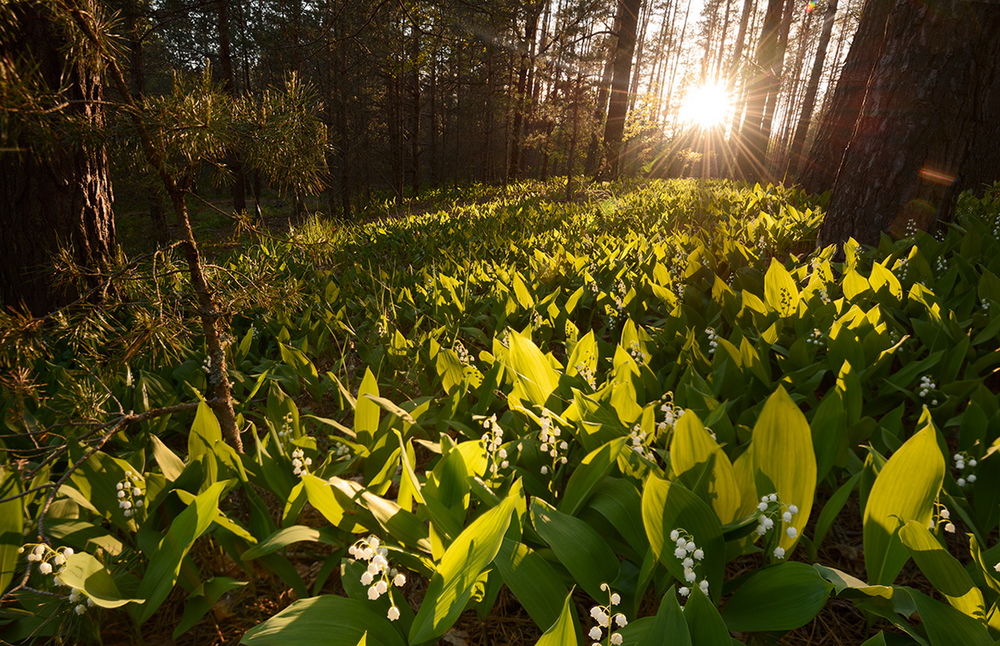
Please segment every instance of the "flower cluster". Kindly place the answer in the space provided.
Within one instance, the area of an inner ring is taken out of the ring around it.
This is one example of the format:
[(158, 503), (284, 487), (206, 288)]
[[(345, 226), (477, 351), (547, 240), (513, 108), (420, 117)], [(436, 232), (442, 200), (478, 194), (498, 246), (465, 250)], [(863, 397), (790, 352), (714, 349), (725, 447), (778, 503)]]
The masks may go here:
[[(390, 585), (401, 588), (406, 582), (406, 576), (395, 568), (391, 567), (387, 559), (388, 551), (376, 536), (372, 535), (364, 539), (360, 539), (348, 548), (349, 555), (357, 561), (365, 561), (369, 564), (359, 580), (363, 585), (368, 586), (367, 595), (370, 600), (377, 600), (384, 594), (389, 593)], [(400, 615), (399, 608), (393, 603), (387, 613), (387, 618), (391, 621), (397, 620)]]
[(281, 427), (277, 432), (279, 439), (284, 442), (291, 439), (293, 431), (293, 426), (292, 426), (294, 418), (291, 412), (287, 412), (283, 418)]
[[(695, 569), (704, 558), (704, 551), (696, 543), (691, 535), (684, 528), (675, 528), (670, 533), (670, 539), (675, 542), (674, 557), (680, 561), (683, 568), (683, 573), (686, 585), (678, 589), (678, 593), (683, 597), (687, 597), (690, 593), (689, 585), (694, 585), (698, 578), (697, 573)], [(708, 594), (709, 586), (707, 579), (702, 579), (697, 585), (703, 594)]]
[(124, 473), (124, 479), (116, 484), (116, 493), (119, 503), (119, 507), (123, 510), (123, 514), (126, 518), (130, 518), (139, 513), (139, 511), (144, 505), (144, 493), (140, 487), (141, 479), (138, 475), (128, 471)]
[(906, 258), (901, 258), (894, 267), (894, 272), (898, 280), (902, 283), (907, 280), (909, 269), (909, 260)]
[(936, 261), (935, 266), (937, 272), (941, 273), (945, 272), (948, 268), (948, 263), (947, 259), (943, 256), (939, 256)]
[(453, 350), (456, 354), (460, 362), (464, 365), (471, 365), (472, 361), (471, 355), (460, 340), (456, 340), (453, 346)]
[(534, 328), (540, 328), (544, 326), (545, 320), (541, 314), (536, 310), (532, 310), (531, 319), (531, 323)]
[(37, 562), (39, 572), (44, 575), (52, 574), (56, 568), (63, 566), (66, 562), (66, 558), (74, 554), (73, 548), (69, 547), (63, 547), (54, 549), (44, 543), (39, 543), (35, 544), (28, 544), (19, 548), (18, 552), (23, 553), (27, 548), (31, 548), (26, 559), (30, 562)]
[(309, 473), (308, 468), (312, 463), (312, 459), (305, 456), (303, 449), (299, 448), (293, 449), (292, 456), (293, 475), (302, 477), (301, 476)]
[(917, 230), (917, 225), (916, 221), (912, 218), (907, 220), (904, 231), (904, 237), (912, 237), (916, 234)]
[(639, 364), (644, 364), (650, 359), (650, 355), (642, 351), (639, 342), (634, 341), (629, 344), (627, 350), (628, 354), (632, 357), (635, 362)]
[(487, 456), (489, 474), (495, 478), (501, 469), (505, 469), (509, 466), (508, 453), (506, 449), (502, 447), (504, 432), (497, 421), (496, 415), (494, 414), (480, 421), (485, 431), (481, 437)]
[(825, 347), (826, 343), (826, 338), (822, 331), (817, 328), (814, 328), (810, 336), (806, 338), (806, 343), (813, 345), (819, 348)]
[(709, 327), (704, 330), (708, 340), (708, 353), (713, 356), (718, 346), (718, 340), (717, 342), (718, 335), (715, 329), (711, 327)]
[[(791, 523), (794, 517), (799, 511), (797, 505), (791, 504), (785, 505), (780, 502), (776, 493), (772, 493), (761, 497), (758, 507), (759, 522), (755, 531), (758, 536), (762, 536), (775, 527), (777, 518), (784, 523)], [(785, 557), (785, 549), (779, 546), (773, 550), (773, 556), (779, 560)], [(798, 530), (789, 524), (784, 533), (790, 538), (795, 538), (798, 534)]]
[(83, 615), (86, 611), (88, 607), (93, 607), (95, 602), (88, 596), (76, 589), (72, 589), (67, 597), (68, 601), (73, 605), (73, 611), (78, 615)]
[(577, 373), (592, 389), (596, 389), (596, 376), (594, 371), (582, 363), (578, 363), (575, 367)]
[(632, 428), (628, 437), (631, 448), (643, 458), (654, 461), (655, 457), (650, 445), (648, 434), (641, 429), (641, 424), (637, 423)]
[[(970, 471), (978, 465), (978, 461), (965, 451), (953, 454), (953, 458), (954, 468), (958, 471), (963, 472), (968, 467)], [(962, 487), (976, 482), (977, 476), (973, 473), (968, 473), (961, 476), (956, 479), (957, 484)]]
[(944, 532), (951, 533), (956, 533), (956, 526), (951, 522), (950, 511), (947, 507), (939, 503), (935, 503), (935, 507), (938, 508), (934, 519), (933, 517), (928, 525), (928, 529), (933, 529), (939, 525), (943, 525)]
[(596, 605), (591, 608), (590, 613), (591, 617), (597, 624), (590, 629), (588, 636), (593, 642), (592, 646), (601, 646), (599, 642), (604, 636), (604, 630), (608, 632), (607, 643), (616, 646), (620, 646), (623, 642), (623, 637), (616, 629), (624, 627), (628, 624), (626, 615), (613, 609), (621, 603), (621, 598), (619, 594), (611, 591), (610, 586), (606, 583), (601, 583), (601, 590), (609, 594), (608, 605)]
[(552, 420), (549, 411), (545, 411), (539, 421), (540, 425), (539, 440), (541, 444), (539, 448), (542, 453), (548, 455), (551, 459), (551, 466), (544, 464), (539, 471), (544, 475), (555, 471), (559, 466), (567, 463), (569, 458), (565, 455), (569, 448), (568, 441), (560, 439), (561, 430)]
[(983, 311), (988, 312), (990, 308), (990, 301), (986, 298), (985, 297), (980, 300), (980, 306)]
[(661, 395), (659, 409), (664, 415), (663, 419), (657, 423), (657, 432), (661, 433), (672, 428), (684, 413), (684, 409), (676, 405), (673, 400), (673, 393), (669, 391)]
[[(918, 389), (918, 396), (925, 399), (936, 389), (936, 385), (928, 375), (925, 375), (920, 378), (920, 383)], [(938, 402), (936, 398), (932, 398), (930, 402), (931, 405), (937, 405)]]
[(610, 292), (609, 295), (615, 306), (606, 305), (606, 311), (611, 320), (615, 321), (622, 316), (625, 306), (624, 300), (627, 292), (624, 282), (620, 278), (616, 282), (615, 289)]

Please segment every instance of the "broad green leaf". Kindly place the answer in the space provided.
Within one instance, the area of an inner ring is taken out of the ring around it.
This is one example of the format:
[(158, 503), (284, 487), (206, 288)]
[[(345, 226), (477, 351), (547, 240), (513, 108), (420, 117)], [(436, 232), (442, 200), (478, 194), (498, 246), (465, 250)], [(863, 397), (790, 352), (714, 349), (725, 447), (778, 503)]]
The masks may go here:
[(915, 590), (907, 588), (905, 591), (913, 601), (919, 614), (932, 646), (995, 646), (995, 642), (990, 635), (984, 623), (966, 615), (946, 604), (937, 601)]
[(727, 627), (715, 606), (697, 587), (691, 589), (690, 595), (684, 607), (684, 617), (687, 624), (693, 646), (732, 646), (732, 640)]
[[(18, 551), (24, 542), (23, 529), (24, 514), (21, 499), (15, 499), (0, 503), (0, 595), (4, 592), (14, 576), (19, 556)], [(19, 479), (5, 467), (0, 466), (0, 498), (9, 498), (20, 493)]]
[(642, 496), (642, 519), (653, 552), (677, 580), (683, 582), (683, 567), (673, 552), (675, 546), (669, 536), (672, 529), (684, 529), (692, 536), (697, 545), (704, 550), (705, 557), (699, 566), (710, 586), (710, 593), (716, 597), (720, 594), (726, 556), (721, 524), (715, 513), (707, 504), (677, 481), (670, 482), (651, 475), (646, 481)]
[(504, 539), (503, 546), (495, 561), (504, 582), (528, 613), (539, 628), (550, 626), (556, 619), (560, 611), (559, 599), (566, 595), (566, 589), (562, 582), (562, 576), (549, 561), (527, 546), (508, 537)]
[(625, 442), (625, 438), (618, 438), (605, 444), (586, 455), (580, 463), (576, 465), (566, 485), (563, 497), (559, 502), (558, 509), (562, 512), (572, 515), (576, 513), (587, 500), (599, 482), (608, 475), (615, 464)]
[(946, 551), (926, 527), (914, 521), (909, 521), (899, 532), (899, 537), (902, 543), (908, 550), (919, 568), (938, 592), (946, 597), (947, 601), (958, 610), (979, 620), (984, 620), (986, 616), (986, 608), (982, 592), (975, 585), (968, 573), (959, 561)]
[(284, 646), (314, 644), (322, 644), (326, 646), (356, 646), (367, 633), (367, 642), (381, 646), (404, 646), (404, 640), (385, 616), (374, 611), (371, 602), (330, 595), (323, 595), (297, 601), (264, 622), (249, 630), (243, 637), (240, 643), (247, 646)]
[[(677, 600), (676, 587), (672, 585), (664, 595), (650, 629), (633, 646), (693, 646), (689, 629), (685, 619), (683, 611)], [(624, 643), (633, 643), (629, 640)]]
[(694, 413), (688, 409), (676, 423), (670, 448), (671, 466), (677, 476), (695, 492), (709, 502), (723, 524), (733, 522), (739, 515), (742, 497), (731, 461)]
[(515, 393), (538, 406), (544, 406), (549, 396), (558, 384), (558, 373), (554, 370), (546, 357), (538, 347), (528, 338), (518, 333), (512, 331), (509, 336), (509, 349), (506, 354), (507, 366), (515, 381)]
[(353, 429), (357, 435), (358, 441), (371, 448), (374, 436), (378, 429), (380, 414), (380, 407), (375, 401), (365, 395), (379, 396), (379, 390), (377, 381), (370, 369), (367, 367), (359, 389), (355, 406), (354, 425)]
[(124, 598), (110, 573), (95, 557), (85, 552), (78, 552), (66, 557), (66, 562), (57, 575), (59, 583), (76, 590), (83, 591), (95, 605), (105, 608), (117, 608), (130, 603), (144, 603), (142, 598)]
[(578, 623), (572, 603), (572, 590), (566, 597), (561, 611), (556, 621), (550, 626), (536, 643), (536, 646), (574, 646), (578, 644)]
[[(754, 476), (758, 497), (776, 492), (783, 505), (795, 505), (800, 509), (791, 522), (781, 524), (779, 546), (790, 552), (801, 534), (809, 518), (815, 493), (817, 468), (809, 425), (805, 417), (781, 386), (766, 401), (754, 427), (748, 452), (749, 465)], [(787, 527), (795, 527), (796, 537), (791, 537), (786, 533)]]
[(170, 593), (177, 579), (184, 558), (195, 542), (208, 528), (216, 516), (220, 497), (227, 483), (218, 481), (196, 497), (194, 501), (174, 519), (165, 535), (154, 552), (148, 555), (149, 564), (138, 588), (138, 596), (147, 599), (138, 612), (138, 623), (143, 623), (156, 611)]
[(813, 619), (825, 605), (833, 586), (822, 578), (814, 568), (804, 563), (785, 562), (759, 570), (750, 575), (728, 600), (722, 611), (722, 616), (730, 630), (740, 632), (784, 631), (801, 627)]
[(176, 639), (196, 625), (226, 593), (248, 584), (228, 577), (212, 577), (197, 587), (187, 599), (182, 616), (172, 634), (173, 638)]
[(532, 523), (536, 531), (550, 547), (578, 584), (593, 598), (600, 598), (602, 594), (601, 584), (613, 582), (617, 578), (619, 571), (618, 559), (605, 540), (586, 522), (568, 514), (561, 513), (543, 500), (537, 497), (532, 500), (530, 510)]
[(908, 553), (896, 534), (901, 526), (911, 520), (924, 527), (931, 521), (934, 503), (942, 484), (945, 468), (944, 459), (938, 446), (935, 429), (929, 417), (925, 415), (923, 428), (909, 439), (889, 459), (879, 473), (868, 497), (863, 517), (863, 537), (865, 562), (869, 581), (876, 584), (891, 584), (908, 558)]
[(152, 445), (152, 452), (154, 459), (159, 466), (164, 477), (171, 482), (177, 479), (184, 470), (184, 462), (160, 440), (158, 436), (150, 433), (149, 437)]
[(472, 596), (474, 587), (482, 572), (497, 555), (517, 504), (516, 497), (523, 495), (520, 485), (515, 485), (508, 496), (497, 506), (487, 511), (465, 528), (446, 550), (430, 582), (422, 603), (410, 629), (409, 636), (411, 643), (423, 643), (442, 635), (457, 619)]
[(294, 543), (307, 541), (314, 542), (320, 542), (324, 540), (320, 530), (298, 524), (278, 530), (256, 545), (245, 551), (240, 557), (245, 561), (252, 560), (267, 555)]
[(783, 317), (789, 317), (797, 311), (799, 300), (799, 291), (794, 280), (782, 264), (777, 259), (773, 258), (764, 278), (764, 294), (766, 302)]

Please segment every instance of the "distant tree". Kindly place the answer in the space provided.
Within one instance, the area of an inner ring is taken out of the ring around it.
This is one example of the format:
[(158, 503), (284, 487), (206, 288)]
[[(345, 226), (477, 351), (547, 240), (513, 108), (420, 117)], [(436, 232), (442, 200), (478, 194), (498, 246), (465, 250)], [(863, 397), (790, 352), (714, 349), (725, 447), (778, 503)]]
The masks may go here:
[(1000, 5), (966, 0), (942, 0), (917, 5), (905, 0), (894, 0), (884, 32), (882, 52), (870, 73), (861, 110), (839, 168), (829, 209), (818, 238), (821, 246), (854, 238), (865, 243), (876, 243), (880, 233), (895, 225), (900, 231), (911, 221), (920, 228), (929, 228), (936, 220), (950, 218), (971, 157), (984, 146), (1000, 147), (1000, 133), (995, 124), (995, 115), (985, 112), (984, 98), (994, 96), (1000, 79)]
[(617, 31), (616, 45), (613, 53), (612, 78), (603, 141), (603, 166), (599, 176), (605, 178), (617, 178), (620, 170), (622, 143), (627, 113), (629, 86), (636, 40), (636, 31), (642, 0), (619, 0), (616, 19)]
[[(6, 3), (0, 13), (0, 185), (0, 306), (26, 309), (39, 316), (85, 295), (100, 296), (104, 274), (117, 250), (108, 157), (101, 135), (106, 126), (104, 62), (80, 36), (78, 28), (55, 3), (18, 0)], [(99, 3), (94, 0), (63, 0), (68, 5), (102, 20)], [(53, 266), (61, 258), (58, 271)]]

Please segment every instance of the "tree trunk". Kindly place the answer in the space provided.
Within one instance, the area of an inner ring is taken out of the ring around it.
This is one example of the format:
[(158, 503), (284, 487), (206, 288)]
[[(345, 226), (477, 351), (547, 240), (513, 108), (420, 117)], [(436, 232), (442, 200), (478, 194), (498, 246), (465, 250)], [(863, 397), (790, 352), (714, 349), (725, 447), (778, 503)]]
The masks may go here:
[[(103, 284), (102, 275), (116, 251), (115, 225), (112, 212), (112, 191), (107, 153), (100, 141), (100, 131), (105, 127), (102, 68), (83, 55), (67, 61), (68, 27), (56, 24), (52, 9), (34, 2), (17, 2), (6, 6), (20, 27), (0, 40), (0, 60), (12, 62), (24, 75), (31, 75), (35, 65), (38, 79), (46, 92), (57, 93), (70, 104), (64, 111), (44, 116), (27, 115), (22, 123), (15, 123), (10, 138), (0, 142), (6, 150), (0, 153), (0, 307), (26, 308), (34, 315), (43, 315), (84, 295), (71, 280), (59, 280), (52, 268), (58, 252), (65, 250), (84, 275), (80, 286), (98, 298)], [(71, 126), (71, 121), (87, 130), (84, 136), (72, 135), (59, 142), (54, 138)], [(92, 0), (79, 0), (86, 11), (97, 12)]]
[[(219, 53), (219, 66), (224, 88), (232, 95), (236, 94), (234, 73), (232, 60), (229, 9), (229, 0), (216, 0), (216, 7)], [(241, 163), (238, 156), (231, 151), (227, 156), (226, 164), (233, 174), (233, 182), (231, 188), (233, 207), (238, 214), (246, 211), (246, 190), (245, 179)]]
[(830, 40), (838, 6), (838, 0), (830, 0), (825, 17), (808, 83), (806, 88), (799, 120), (795, 130), (789, 150), (789, 169), (794, 176), (803, 166), (802, 152), (807, 134), (811, 124), (819, 84), (826, 58), (826, 53)]
[(804, 188), (810, 192), (819, 193), (829, 189), (833, 186), (843, 154), (851, 138), (864, 98), (868, 80), (875, 62), (879, 59), (884, 41), (886, 22), (893, 4), (893, 0), (868, 0), (862, 12), (858, 29), (855, 35), (834, 92), (830, 107), (821, 122), (815, 139), (811, 147), (800, 180)]
[(519, 64), (515, 100), (516, 106), (513, 117), (511, 149), (507, 172), (507, 181), (516, 179), (520, 176), (521, 168), (521, 151), (525, 119), (528, 109), (529, 93), (529, 76), (534, 64), (535, 35), (542, 5), (536, 2), (529, 8), (525, 23), (524, 38), (519, 58)]
[(860, 113), (836, 179), (833, 197), (818, 240), (822, 247), (852, 237), (863, 243), (875, 243), (884, 230), (904, 230), (910, 223), (924, 229), (950, 216), (973, 150), (983, 145), (1000, 146), (1000, 134), (990, 122), (982, 97), (991, 96), (1000, 68), (1000, 6), (963, 0), (943, 0), (932, 5), (915, 5), (906, 0), (894, 0), (885, 31), (883, 53), (872, 69)]
[(628, 90), (635, 44), (638, 16), (642, 0), (619, 0), (616, 21), (619, 25), (618, 36), (616, 45), (610, 96), (603, 140), (604, 160), (600, 176), (604, 179), (616, 179), (620, 173), (621, 149), (628, 103)]
[(770, 122), (768, 116), (768, 105), (780, 85), (780, 74), (783, 56), (779, 48), (784, 0), (768, 0), (761, 33), (756, 52), (756, 71), (748, 86), (748, 94), (745, 115), (740, 133), (742, 144), (739, 164), (740, 174), (744, 179), (766, 179), (767, 172), (765, 162), (770, 130)]

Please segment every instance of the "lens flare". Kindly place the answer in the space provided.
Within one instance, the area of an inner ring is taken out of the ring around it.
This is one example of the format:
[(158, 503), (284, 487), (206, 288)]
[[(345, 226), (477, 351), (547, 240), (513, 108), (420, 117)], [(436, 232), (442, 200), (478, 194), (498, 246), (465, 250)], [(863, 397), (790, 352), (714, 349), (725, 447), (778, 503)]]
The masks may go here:
[(689, 89), (681, 104), (679, 118), (684, 123), (706, 129), (720, 126), (724, 123), (731, 107), (731, 98), (725, 85), (721, 83), (706, 83)]

